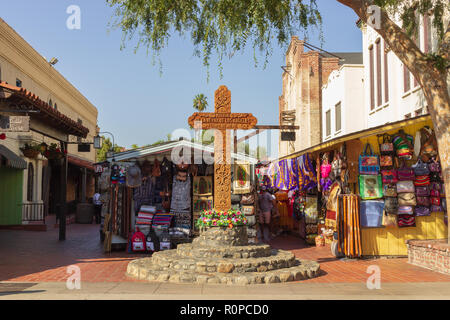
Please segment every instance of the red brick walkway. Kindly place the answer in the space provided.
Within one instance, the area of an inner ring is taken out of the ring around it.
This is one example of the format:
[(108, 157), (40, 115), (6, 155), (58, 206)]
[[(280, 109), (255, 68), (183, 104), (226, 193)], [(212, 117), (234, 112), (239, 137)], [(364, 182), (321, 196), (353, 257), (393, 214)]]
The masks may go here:
[[(144, 257), (145, 255), (130, 254), (123, 251), (104, 255), (99, 237), (99, 225), (86, 225), (72, 224), (67, 226), (67, 240), (63, 242), (58, 241), (58, 229), (51, 226), (47, 232), (16, 231), (0, 230), (0, 281), (35, 282), (53, 282), (66, 281), (69, 276), (66, 268), (71, 265), (76, 265), (80, 267), (82, 280), (89, 282), (113, 282), (134, 281), (124, 276), (128, 262), (138, 257)], [(365, 282), (369, 276), (366, 268), (371, 265), (378, 265), (381, 270), (381, 281), (386, 282), (435, 282), (450, 281), (450, 276), (437, 273), (408, 264), (406, 258), (366, 260), (338, 260), (332, 256), (329, 247), (307, 247), (297, 238), (290, 236), (281, 236), (273, 241), (273, 247), (290, 250), (300, 258), (318, 261), (321, 265), (322, 275), (317, 278), (308, 280), (304, 282), (319, 283), (348, 282)]]

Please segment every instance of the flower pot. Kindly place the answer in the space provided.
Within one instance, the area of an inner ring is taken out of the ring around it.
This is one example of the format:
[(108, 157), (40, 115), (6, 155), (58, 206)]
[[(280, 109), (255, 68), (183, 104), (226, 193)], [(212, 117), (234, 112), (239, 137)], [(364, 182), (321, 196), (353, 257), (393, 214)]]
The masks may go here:
[(37, 156), (38, 156), (40, 152), (38, 150), (30, 149), (21, 149), (21, 150), (25, 157), (33, 159), (37, 158)]

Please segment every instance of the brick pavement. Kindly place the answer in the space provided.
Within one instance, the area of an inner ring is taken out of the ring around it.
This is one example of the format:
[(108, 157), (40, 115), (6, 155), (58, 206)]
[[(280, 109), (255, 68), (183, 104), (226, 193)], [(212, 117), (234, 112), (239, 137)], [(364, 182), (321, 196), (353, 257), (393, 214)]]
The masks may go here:
[[(69, 276), (66, 268), (71, 265), (76, 265), (80, 267), (82, 280), (88, 282), (137, 282), (126, 277), (125, 273), (128, 262), (136, 258), (147, 256), (140, 254), (132, 254), (122, 251), (104, 255), (99, 237), (99, 225), (94, 225), (69, 224), (67, 228), (66, 241), (58, 241), (58, 229), (53, 226), (49, 227), (47, 232), (0, 230), (0, 281), (29, 282), (65, 282)], [(305, 283), (365, 283), (369, 275), (366, 271), (368, 266), (375, 265), (380, 266), (382, 282), (395, 282), (399, 283), (418, 282), (450, 282), (450, 276), (442, 274), (408, 264), (406, 258), (384, 259), (340, 260), (333, 257), (328, 246), (319, 248), (306, 246), (297, 238), (290, 236), (280, 236), (272, 242), (273, 247), (293, 251), (298, 258), (318, 261), (321, 265), (322, 274), (317, 278), (301, 281)]]

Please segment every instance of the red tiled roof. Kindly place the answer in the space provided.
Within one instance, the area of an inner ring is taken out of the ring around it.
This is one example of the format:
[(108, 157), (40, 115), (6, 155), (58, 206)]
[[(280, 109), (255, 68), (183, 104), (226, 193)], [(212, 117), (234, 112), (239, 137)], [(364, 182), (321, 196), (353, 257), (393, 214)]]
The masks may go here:
[(93, 162), (86, 160), (84, 160), (74, 156), (68, 155), (67, 158), (68, 158), (68, 162), (74, 165), (85, 168), (89, 170), (94, 171), (94, 167)]
[(41, 112), (34, 116), (50, 123), (52, 127), (56, 127), (66, 133), (84, 138), (88, 135), (89, 129), (68, 117), (57, 110), (51, 107), (48, 103), (43, 101), (36, 95), (26, 89), (11, 85), (6, 82), (0, 82), (0, 89), (5, 89), (13, 95), (6, 99), (11, 99), (12, 97), (16, 97), (29, 103)]

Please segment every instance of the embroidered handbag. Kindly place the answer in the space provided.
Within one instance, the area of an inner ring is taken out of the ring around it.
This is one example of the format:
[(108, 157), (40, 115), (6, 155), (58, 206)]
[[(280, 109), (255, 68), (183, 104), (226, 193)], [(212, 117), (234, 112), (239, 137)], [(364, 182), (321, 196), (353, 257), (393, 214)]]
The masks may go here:
[(443, 210), (441, 205), (431, 205), (430, 211), (433, 212), (442, 212)]
[(397, 174), (396, 170), (385, 170), (381, 171), (382, 178), (382, 182), (385, 184), (395, 183), (399, 180), (397, 178)]
[(360, 194), (361, 198), (365, 200), (372, 199), (378, 199), (383, 197), (382, 182), (381, 175), (373, 176), (375, 175), (360, 175), (359, 178)]
[(415, 227), (415, 217), (412, 215), (398, 215), (398, 226), (401, 227)]
[(323, 159), (323, 161), (320, 167), (321, 173), (321, 178), (325, 179), (326, 178), (328, 177), (331, 171), (331, 164), (329, 164), (328, 158), (328, 154), (324, 154)]
[(428, 163), (429, 171), (432, 172), (440, 172), (441, 170), (440, 163), (434, 159), (433, 158), (429, 164)]
[(385, 197), (385, 203), (384, 208), (385, 212), (395, 214), (398, 212), (399, 204), (398, 199), (395, 197)]
[(396, 150), (396, 153), (399, 158), (402, 158), (407, 160), (411, 160), (414, 151), (413, 142), (413, 137), (410, 135), (406, 135), (403, 130), (400, 130), (397, 134), (393, 139), (393, 143)]
[(390, 155), (381, 155), (380, 158), (380, 167), (383, 169), (389, 169), (393, 168), (393, 157)]
[(416, 196), (426, 197), (430, 195), (430, 190), (428, 186), (419, 186), (415, 187)]
[(236, 204), (240, 203), (241, 199), (241, 196), (237, 194), (231, 194), (231, 202), (232, 204)]
[(254, 194), (246, 194), (248, 195), (243, 195), (240, 202), (243, 205), (250, 205), (254, 203)]
[(427, 175), (419, 175), (415, 177), (414, 184), (416, 186), (426, 186), (430, 184), (430, 177)]
[(417, 176), (429, 175), (430, 171), (427, 164), (425, 163), (419, 158), (416, 164), (412, 166), (415, 174)]
[(413, 207), (411, 206), (399, 206), (398, 210), (398, 214), (411, 215), (415, 214), (414, 213)]
[(392, 155), (392, 154), (394, 151), (394, 146), (392, 142), (391, 141), (391, 137), (389, 134), (385, 133), (384, 135), (383, 133), (383, 142), (384, 143), (380, 144), (380, 154), (385, 155)]
[(417, 204), (416, 198), (414, 193), (408, 192), (410, 193), (402, 193), (398, 195), (398, 202), (400, 206), (416, 206)]
[(384, 207), (384, 200), (364, 200), (360, 202), (360, 219), (361, 227), (380, 227), (382, 224), (382, 218)]
[(430, 205), (430, 198), (428, 197), (418, 196), (417, 195), (416, 200), (418, 206), (422, 206), (429, 207)]
[(439, 206), (440, 206), (441, 202), (440, 199), (442, 198), (438, 197), (430, 197), (430, 201), (432, 205)]
[(397, 197), (397, 193), (396, 186), (395, 184), (387, 184), (383, 186), (383, 193), (385, 197)]
[(440, 197), (440, 190), (439, 192), (440, 187), (436, 187), (441, 185), (437, 184), (434, 184), (431, 189), (430, 192), (430, 196), (433, 197)]
[[(359, 157), (359, 170), (360, 174), (371, 175), (377, 175), (380, 169), (379, 162), (379, 157), (373, 153), (373, 151), (371, 146), (368, 142), (365, 146), (363, 153)], [(367, 153), (367, 148), (369, 148), (371, 153)]]
[(440, 172), (431, 172), (430, 175), (430, 181), (432, 182), (436, 182), (440, 183), (441, 181)]
[(415, 179), (414, 169), (404, 166), (398, 169), (397, 170), (397, 174), (398, 180), (404, 181), (413, 180)]
[(415, 212), (416, 216), (429, 216), (431, 212), (429, 208), (426, 206), (416, 206), (415, 208)]
[(408, 193), (415, 192), (415, 189), (413, 181), (398, 181), (396, 185), (397, 187), (397, 193)]
[(387, 228), (393, 228), (397, 227), (397, 216), (398, 215), (385, 212), (383, 215), (382, 225)]

